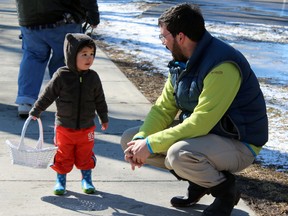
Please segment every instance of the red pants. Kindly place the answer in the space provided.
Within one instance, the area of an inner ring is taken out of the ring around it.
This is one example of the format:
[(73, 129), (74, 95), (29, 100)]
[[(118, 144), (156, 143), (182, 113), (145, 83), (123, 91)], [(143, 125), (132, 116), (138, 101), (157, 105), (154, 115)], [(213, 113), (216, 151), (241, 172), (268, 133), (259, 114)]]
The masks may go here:
[(96, 158), (93, 151), (94, 145), (94, 134), (95, 126), (88, 128), (81, 129), (75, 130), (76, 129), (65, 128), (61, 126), (56, 126), (55, 131), (55, 145), (58, 146), (58, 149), (54, 159), (54, 164), (50, 167), (60, 174), (64, 174), (69, 173), (72, 169), (74, 164), (78, 169), (82, 170), (86, 170), (93, 169), (96, 165)]

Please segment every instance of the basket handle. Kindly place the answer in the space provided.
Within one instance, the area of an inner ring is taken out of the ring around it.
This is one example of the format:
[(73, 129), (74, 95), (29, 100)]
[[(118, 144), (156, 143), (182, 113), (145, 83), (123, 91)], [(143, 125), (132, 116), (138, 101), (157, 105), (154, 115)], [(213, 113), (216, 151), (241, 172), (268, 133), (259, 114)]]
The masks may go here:
[[(21, 134), (20, 142), (18, 146), (18, 149), (23, 149), (24, 142), (24, 138), (26, 133), (27, 128), (29, 124), (32, 119), (32, 116), (29, 116), (26, 120), (23, 126)], [(42, 149), (43, 141), (44, 143), (43, 136), (43, 129), (42, 122), (40, 118), (37, 118), (37, 120), (39, 128), (39, 138), (37, 144), (36, 149)]]

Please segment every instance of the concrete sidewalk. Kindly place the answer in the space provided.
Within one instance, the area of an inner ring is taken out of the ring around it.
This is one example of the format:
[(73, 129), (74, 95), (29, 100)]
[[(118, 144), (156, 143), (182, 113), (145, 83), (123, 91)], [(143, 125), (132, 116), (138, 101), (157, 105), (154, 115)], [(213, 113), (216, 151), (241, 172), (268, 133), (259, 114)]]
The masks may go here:
[[(19, 30), (14, 2), (10, 0), (2, 0), (0, 4), (0, 57), (1, 61), (0, 78), (0, 142), (2, 146), (0, 150), (0, 215), (10, 216), (29, 215), (37, 216), (90, 215), (103, 215), (107, 216), (118, 215), (143, 215), (152, 216), (199, 215), (213, 201), (213, 197), (207, 195), (196, 205), (190, 208), (177, 209), (172, 207), (169, 202), (174, 195), (184, 195), (188, 186), (186, 182), (179, 182), (169, 172), (146, 166), (131, 172), (129, 164), (123, 160), (123, 152), (119, 143), (122, 132), (132, 126), (140, 125), (152, 105), (107, 57), (102, 51), (98, 49), (95, 63), (93, 67), (99, 74), (102, 80), (109, 108), (110, 120), (110, 128), (105, 132), (101, 132), (99, 126), (96, 132), (96, 139), (95, 152), (97, 156), (97, 166), (93, 173), (94, 184), (98, 191), (96, 195), (86, 195), (81, 191), (80, 172), (75, 168), (67, 177), (67, 194), (63, 196), (53, 196), (53, 189), (55, 181), (55, 172), (51, 169), (35, 169), (11, 164), (8, 148), (5, 143), (6, 138), (19, 140), (21, 131), (24, 121), (17, 117), (17, 107), (14, 103), (17, 91), (17, 79), (19, 64), (21, 57), (21, 42), (18, 38)], [(53, 127), (55, 106), (51, 106), (41, 117), (44, 128), (44, 134), (45, 146), (53, 146)], [(241, 199), (240, 202), (233, 211), (233, 216), (240, 216), (255, 215)], [(26, 134), (26, 143), (34, 143), (38, 138), (37, 123), (32, 122)], [(45, 79), (43, 85), (49, 80)]]

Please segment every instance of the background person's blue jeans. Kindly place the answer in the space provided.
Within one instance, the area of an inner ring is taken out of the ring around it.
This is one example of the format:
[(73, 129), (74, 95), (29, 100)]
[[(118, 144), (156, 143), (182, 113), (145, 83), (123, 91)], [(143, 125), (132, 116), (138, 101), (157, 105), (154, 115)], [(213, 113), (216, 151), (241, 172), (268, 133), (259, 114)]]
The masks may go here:
[(50, 28), (39, 30), (31, 30), (25, 27), (20, 27), (22, 36), (22, 48), (23, 54), (20, 66), (18, 78), (18, 92), (16, 100), (16, 104), (34, 104), (38, 97), (42, 84), (45, 71), (48, 63), (48, 67), (50, 78), (56, 70), (60, 67), (65, 66), (64, 59), (63, 46), (66, 33), (78, 33), (82, 32), (82, 24), (66, 24), (54, 28)]

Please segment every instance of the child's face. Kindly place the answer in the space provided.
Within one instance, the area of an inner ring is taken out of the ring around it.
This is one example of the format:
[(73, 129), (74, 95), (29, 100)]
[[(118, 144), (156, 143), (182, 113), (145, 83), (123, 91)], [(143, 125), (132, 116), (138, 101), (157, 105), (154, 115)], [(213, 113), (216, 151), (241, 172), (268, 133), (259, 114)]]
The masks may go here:
[(79, 71), (83, 71), (88, 70), (93, 63), (94, 59), (94, 49), (89, 47), (85, 47), (79, 52), (78, 53), (76, 58), (76, 62), (77, 70)]

